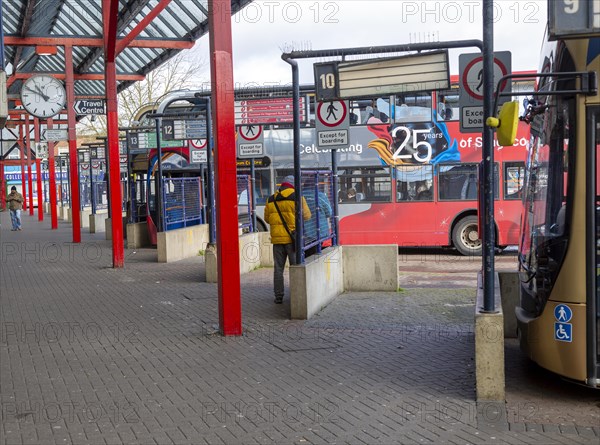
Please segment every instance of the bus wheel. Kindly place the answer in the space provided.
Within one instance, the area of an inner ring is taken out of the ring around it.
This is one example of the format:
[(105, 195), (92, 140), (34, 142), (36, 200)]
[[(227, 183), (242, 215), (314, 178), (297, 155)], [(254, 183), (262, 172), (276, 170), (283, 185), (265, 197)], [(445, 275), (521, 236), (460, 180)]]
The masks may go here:
[(460, 253), (466, 256), (480, 256), (482, 253), (482, 243), (478, 233), (478, 220), (476, 216), (472, 215), (460, 220), (455, 226), (452, 234), (452, 238), (454, 246)]
[(261, 220), (257, 220), (257, 225), (259, 233), (260, 232), (267, 232), (268, 230), (266, 223), (265, 223)]

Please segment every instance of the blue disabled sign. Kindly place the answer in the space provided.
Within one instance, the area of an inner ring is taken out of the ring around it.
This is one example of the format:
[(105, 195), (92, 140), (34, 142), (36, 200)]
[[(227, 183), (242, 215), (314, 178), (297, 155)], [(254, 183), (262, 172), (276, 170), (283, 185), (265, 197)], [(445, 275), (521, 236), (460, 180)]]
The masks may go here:
[(572, 316), (572, 311), (569, 306), (568, 306), (564, 304), (560, 304), (555, 307), (554, 314), (555, 318), (558, 322), (567, 323), (571, 320)]
[(568, 342), (572, 342), (572, 324), (568, 323), (554, 323), (554, 336), (555, 340), (559, 341)]

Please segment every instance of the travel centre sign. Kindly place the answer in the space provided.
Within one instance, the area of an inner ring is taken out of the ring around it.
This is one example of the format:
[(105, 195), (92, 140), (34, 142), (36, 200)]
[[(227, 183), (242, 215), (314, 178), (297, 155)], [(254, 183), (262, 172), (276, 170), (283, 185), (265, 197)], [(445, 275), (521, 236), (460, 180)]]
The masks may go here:
[(95, 100), (79, 100), (75, 101), (73, 107), (77, 115), (96, 115), (105, 114), (105, 101), (102, 99)]

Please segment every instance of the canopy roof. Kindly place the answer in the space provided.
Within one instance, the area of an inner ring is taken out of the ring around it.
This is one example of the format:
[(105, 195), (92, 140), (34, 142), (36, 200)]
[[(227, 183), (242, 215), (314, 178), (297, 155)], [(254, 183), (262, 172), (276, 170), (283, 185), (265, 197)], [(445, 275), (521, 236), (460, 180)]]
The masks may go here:
[[(13, 68), (8, 91), (9, 95), (20, 93), (22, 80), (36, 73), (52, 73), (60, 75), (65, 73), (65, 62), (64, 45), (72, 45), (75, 76), (75, 95), (81, 97), (105, 96), (104, 80), (102, 0), (0, 0), (2, 4), (5, 44), (5, 66), (11, 64)], [(123, 50), (116, 59), (119, 92), (165, 62), (183, 49), (191, 48), (196, 40), (208, 32), (208, 0), (119, 0), (118, 38), (122, 40)], [(235, 13), (253, 0), (231, 0), (232, 13)], [(45, 50), (44, 46), (57, 48), (56, 55), (39, 55)]]

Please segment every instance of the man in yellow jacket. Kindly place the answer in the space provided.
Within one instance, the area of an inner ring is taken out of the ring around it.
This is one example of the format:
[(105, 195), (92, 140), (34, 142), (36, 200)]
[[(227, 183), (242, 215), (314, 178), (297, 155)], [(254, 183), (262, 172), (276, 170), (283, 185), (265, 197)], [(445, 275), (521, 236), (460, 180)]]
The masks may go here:
[[(284, 296), (284, 283), (283, 274), (285, 267), (286, 259), (289, 259), (291, 265), (295, 265), (295, 251), (292, 236), (295, 230), (295, 200), (294, 177), (290, 175), (284, 178), (277, 192), (269, 197), (264, 212), (264, 219), (270, 226), (271, 241), (273, 245), (274, 273), (274, 291), (276, 304), (281, 304)], [(306, 201), (303, 196), (302, 200), (303, 218), (305, 221), (311, 219), (311, 213)]]

